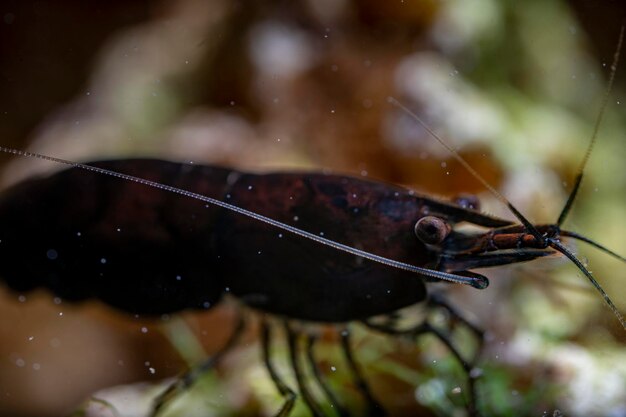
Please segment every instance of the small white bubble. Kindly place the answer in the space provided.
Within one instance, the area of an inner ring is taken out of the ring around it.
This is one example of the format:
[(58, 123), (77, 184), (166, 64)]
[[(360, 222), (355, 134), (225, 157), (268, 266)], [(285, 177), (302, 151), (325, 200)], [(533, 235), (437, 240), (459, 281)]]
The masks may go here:
[(18, 301), (21, 303), (25, 302), (26, 300), (26, 296), (22, 295), (19, 295), (18, 297)]
[(57, 297), (54, 297), (53, 299), (53, 303), (57, 305), (60, 305), (62, 302), (61, 298)]
[(30, 341), (34, 340), (35, 337), (33, 336), (29, 336), (28, 339), (28, 341)]
[(100, 261), (101, 264), (106, 264), (107, 261), (106, 258), (101, 258)]
[(251, 185), (247, 187), (248, 190), (252, 190), (253, 188)]
[(203, 308), (208, 309), (211, 307), (211, 303), (207, 301), (206, 300), (203, 304)]
[(150, 361), (145, 361), (144, 364), (147, 368), (148, 367), (150, 366)]
[(281, 234), (280, 232), (278, 235), (279, 238), (282, 238), (283, 236), (282, 232)]
[(177, 281), (181, 281), (182, 280), (182, 276), (178, 275), (177, 274), (176, 279)]
[(457, 395), (461, 393), (462, 391), (463, 390), (459, 387), (456, 387), (451, 390), (451, 393)]
[(81, 232), (77, 232), (76, 235), (76, 236), (80, 237), (82, 235)]
[(16, 366), (20, 367), (24, 367), (25, 365), (25, 360), (21, 358), (18, 358), (15, 362)]
[(336, 367), (335, 366), (331, 366), (330, 368), (332, 372), (336, 372)]
[(63, 312), (59, 312), (58, 314), (61, 318), (63, 316)]
[(141, 332), (145, 334), (146, 333), (148, 333), (148, 328), (146, 327), (142, 327), (141, 330)]
[(151, 367), (150, 366), (149, 371), (151, 374), (155, 374), (156, 371), (155, 368)]
[(293, 219), (293, 220), (297, 222), (299, 219), (299, 217), (298, 216), (294, 216)]
[(33, 369), (33, 370), (37, 371), (41, 369), (41, 365), (38, 363), (33, 363), (32, 367)]
[(53, 249), (49, 249), (46, 254), (47, 258), (51, 260), (56, 260), (58, 257), (58, 253), (57, 251)]

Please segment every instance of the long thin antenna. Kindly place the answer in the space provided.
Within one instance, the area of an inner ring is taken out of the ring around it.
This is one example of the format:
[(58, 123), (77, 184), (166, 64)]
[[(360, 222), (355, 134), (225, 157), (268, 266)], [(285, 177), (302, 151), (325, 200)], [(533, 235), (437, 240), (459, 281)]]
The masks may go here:
[(228, 203), (193, 192), (126, 174), (90, 165), (70, 161), (41, 154), (4, 147), (0, 147), (0, 152), (45, 160), (118, 178), (192, 198), (217, 206), (248, 217), (326, 246), (391, 267), (429, 277), (435, 279), (448, 281), (461, 284), (469, 285), (475, 288), (482, 289), (488, 287), (488, 282), (485, 277), (477, 276), (468, 277), (419, 267), (409, 264), (397, 261), (352, 247), (297, 228), (270, 218)]
[(616, 49), (613, 57), (613, 61), (610, 68), (611, 70), (608, 84), (604, 94), (603, 100), (594, 127), (591, 139), (587, 148), (584, 156), (578, 168), (574, 186), (557, 220), (557, 226), (561, 226), (565, 220), (571, 209), (573, 203), (576, 197), (583, 178), (583, 174), (587, 163), (589, 159), (599, 131), (613, 86), (622, 47), (626, 23), (622, 23)]
[(593, 276), (592, 274), (569, 249), (553, 238), (548, 239), (549, 246), (563, 254), (573, 262), (578, 268), (588, 279), (594, 287), (601, 295), (605, 302), (613, 313), (617, 318), (625, 331), (626, 329), (626, 321), (610, 298)]
[(626, 262), (626, 258), (613, 251), (598, 243), (586, 237), (574, 232), (563, 230), (560, 231), (560, 236), (566, 237), (570, 237), (584, 242), (590, 245), (623, 262)]

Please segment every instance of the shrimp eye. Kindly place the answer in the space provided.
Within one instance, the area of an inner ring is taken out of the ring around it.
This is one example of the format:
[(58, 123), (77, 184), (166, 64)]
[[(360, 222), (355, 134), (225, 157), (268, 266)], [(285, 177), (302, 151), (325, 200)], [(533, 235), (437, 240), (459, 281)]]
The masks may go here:
[(480, 210), (480, 201), (475, 195), (463, 193), (456, 196), (453, 200), (454, 203), (462, 208), (467, 209), (478, 211)]
[(451, 230), (451, 228), (448, 223), (438, 217), (430, 216), (425, 216), (417, 221), (414, 229), (416, 235), (421, 242), (428, 244), (439, 244), (447, 237)]

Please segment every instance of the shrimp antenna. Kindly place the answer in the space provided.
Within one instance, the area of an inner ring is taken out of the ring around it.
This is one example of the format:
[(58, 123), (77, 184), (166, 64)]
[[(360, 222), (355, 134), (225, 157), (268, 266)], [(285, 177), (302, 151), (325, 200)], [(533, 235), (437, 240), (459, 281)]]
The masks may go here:
[[(550, 247), (561, 253), (571, 260), (587, 278), (602, 297), (606, 304), (617, 318), (622, 326), (626, 331), (626, 321), (608, 295), (590, 272), (574, 254), (557, 239), (542, 235), (532, 223), (524, 216), (500, 193), (483, 178), (462, 156), (437, 134), (420, 118), (413, 112), (393, 97), (388, 97), (388, 101), (405, 112), (416, 121), (436, 140), (475, 178), (500, 201), (504, 204), (521, 223), (529, 234), (534, 236), (537, 242), (542, 242), (546, 247)], [(558, 227), (565, 219), (578, 191), (586, 164), (590, 156), (603, 117), (615, 76), (625, 30), (625, 24), (622, 24), (617, 47), (611, 67), (611, 73), (608, 87), (605, 93), (599, 116), (596, 121), (591, 141), (579, 168), (574, 187), (557, 222)], [(563, 236), (569, 236), (586, 242), (624, 261), (621, 256), (588, 239), (573, 233), (564, 233)]]
[(251, 211), (213, 198), (179, 188), (111, 170), (91, 165), (74, 162), (33, 152), (26, 151), (0, 146), (0, 152), (49, 161), (133, 182), (154, 188), (191, 198), (222, 208), (267, 224), (285, 231), (343, 252), (357, 256), (394, 268), (435, 279), (468, 285), (480, 289), (486, 288), (489, 283), (487, 278), (478, 275), (474, 276), (465, 276), (423, 268), (391, 259), (349, 246), (297, 228)]
[(593, 147), (597, 139), (597, 135), (603, 118), (610, 94), (612, 90), (619, 60), (622, 47), (626, 23), (622, 23), (618, 39), (618, 43), (613, 57), (613, 61), (610, 68), (611, 70), (609, 80), (603, 99), (598, 116), (595, 123), (591, 139), (589, 143), (582, 161), (578, 169), (575, 181), (574, 186), (558, 218), (556, 225), (560, 227), (565, 220), (570, 211), (577, 194), (583, 178), (583, 174), (588, 160), (589, 160)]
[(600, 244), (586, 237), (574, 232), (564, 230), (560, 230), (560, 235), (566, 237), (570, 237), (574, 239), (582, 241), (619, 260), (626, 263), (626, 258), (622, 256)]

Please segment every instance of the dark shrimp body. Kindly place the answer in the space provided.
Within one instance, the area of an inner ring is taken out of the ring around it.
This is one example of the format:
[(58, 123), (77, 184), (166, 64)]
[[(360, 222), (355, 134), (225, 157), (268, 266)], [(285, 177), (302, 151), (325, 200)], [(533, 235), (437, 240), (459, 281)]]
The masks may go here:
[[(0, 194), (0, 276), (14, 290), (25, 291), (44, 286), (67, 301), (95, 298), (127, 312), (156, 315), (187, 309), (207, 309), (218, 303), (225, 293), (230, 293), (251, 307), (296, 319), (333, 322), (343, 322), (391, 312), (426, 299), (425, 281), (415, 274), (392, 268), (318, 244), (226, 210), (160, 190), (83, 170), (69, 169), (45, 178), (26, 181)], [(437, 268), (440, 251), (421, 242), (413, 232), (414, 224), (423, 216), (435, 214), (449, 222), (469, 221), (487, 227), (501, 226), (508, 223), (457, 206), (418, 196), (403, 188), (352, 177), (305, 173), (248, 174), (219, 167), (182, 164), (156, 160), (140, 159), (99, 162), (93, 165), (167, 184), (221, 200), (350, 246), (425, 268)]]

